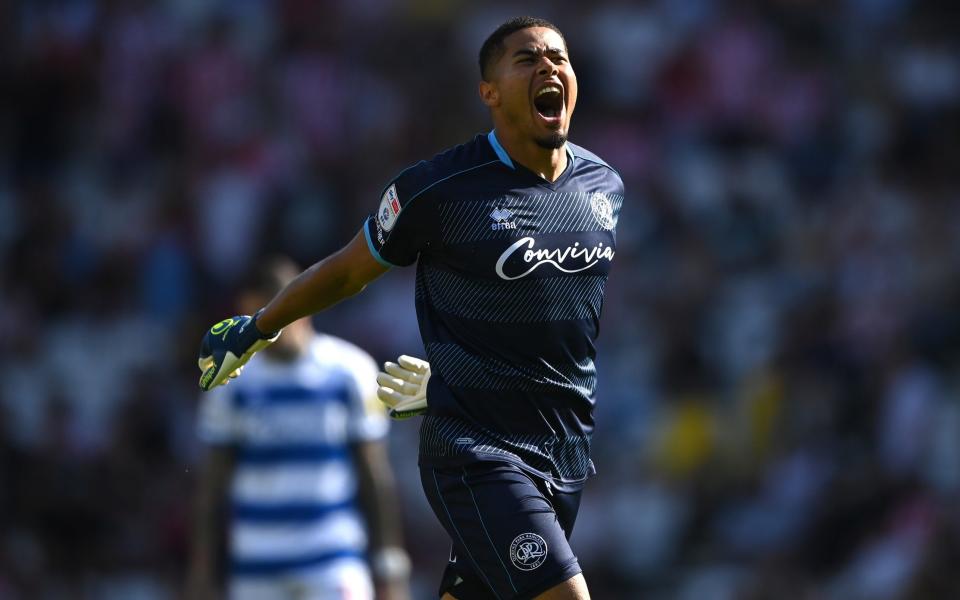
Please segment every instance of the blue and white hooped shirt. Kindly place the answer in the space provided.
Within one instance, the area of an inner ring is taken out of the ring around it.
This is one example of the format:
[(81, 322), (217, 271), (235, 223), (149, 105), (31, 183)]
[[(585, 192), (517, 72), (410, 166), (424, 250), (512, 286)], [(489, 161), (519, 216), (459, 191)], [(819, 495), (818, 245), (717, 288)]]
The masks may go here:
[(365, 351), (333, 336), (317, 335), (304, 355), (291, 363), (274, 361), (265, 351), (245, 367), (243, 376), (204, 395), (200, 411), (199, 434), (204, 443), (234, 447), (236, 462), (230, 490), (230, 544), (231, 576), (260, 577), (319, 569), (343, 559), (364, 560), (367, 536), (357, 499), (358, 482), (350, 451), (350, 443), (384, 438), (389, 424), (376, 397), (376, 363)]

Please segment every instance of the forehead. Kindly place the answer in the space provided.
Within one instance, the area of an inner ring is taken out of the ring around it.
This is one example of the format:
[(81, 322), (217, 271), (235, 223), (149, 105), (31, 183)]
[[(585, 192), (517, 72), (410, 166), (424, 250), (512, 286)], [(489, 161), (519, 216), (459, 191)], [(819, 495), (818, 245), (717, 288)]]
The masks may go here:
[(514, 32), (504, 39), (504, 46), (507, 56), (520, 49), (528, 49), (543, 52), (549, 48), (567, 50), (563, 39), (557, 32), (552, 29), (544, 27), (531, 27)]

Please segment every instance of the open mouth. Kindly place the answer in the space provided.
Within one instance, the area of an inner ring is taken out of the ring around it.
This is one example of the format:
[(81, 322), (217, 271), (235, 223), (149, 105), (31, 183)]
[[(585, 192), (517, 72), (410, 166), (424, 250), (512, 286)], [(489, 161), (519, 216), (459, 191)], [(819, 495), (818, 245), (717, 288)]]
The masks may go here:
[(564, 102), (561, 88), (555, 84), (548, 84), (541, 88), (535, 93), (533, 103), (536, 110), (543, 119), (549, 122), (559, 122), (564, 106)]

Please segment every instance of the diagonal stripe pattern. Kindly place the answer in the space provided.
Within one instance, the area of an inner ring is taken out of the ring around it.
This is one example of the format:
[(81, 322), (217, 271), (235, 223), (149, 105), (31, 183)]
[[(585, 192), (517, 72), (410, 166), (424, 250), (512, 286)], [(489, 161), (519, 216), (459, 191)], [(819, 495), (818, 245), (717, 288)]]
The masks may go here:
[(533, 278), (512, 282), (490, 281), (471, 279), (425, 265), (418, 276), (417, 293), (429, 299), (436, 309), (463, 318), (502, 323), (531, 323), (592, 318), (599, 318), (603, 297), (606, 276), (596, 276)]
[(433, 370), (440, 374), (447, 386), (486, 390), (535, 391), (567, 395), (573, 393), (582, 398), (592, 400), (596, 384), (596, 371), (593, 361), (589, 358), (576, 366), (576, 373), (562, 373), (542, 360), (538, 370), (514, 365), (496, 359), (470, 354), (457, 344), (449, 343), (427, 344), (426, 350)]
[[(443, 203), (439, 207), (442, 225), (442, 238), (445, 243), (454, 244), (486, 240), (507, 239), (523, 233), (542, 233), (601, 231), (605, 229), (594, 215), (590, 200), (593, 194), (585, 192), (554, 192), (548, 194), (524, 196), (505, 196), (493, 203), (464, 201)], [(505, 209), (511, 211), (513, 220), (517, 225), (517, 229), (490, 229), (494, 221), (490, 214), (497, 209)], [(610, 194), (606, 196), (611, 204), (614, 228), (623, 202), (623, 195)]]

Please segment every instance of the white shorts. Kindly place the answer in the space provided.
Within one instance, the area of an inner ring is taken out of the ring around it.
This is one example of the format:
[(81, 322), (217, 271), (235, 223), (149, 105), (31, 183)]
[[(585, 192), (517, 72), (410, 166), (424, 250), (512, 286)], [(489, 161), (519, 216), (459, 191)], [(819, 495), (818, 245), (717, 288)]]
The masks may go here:
[(267, 577), (235, 577), (231, 579), (229, 596), (230, 600), (373, 600), (374, 592), (370, 574), (365, 562), (348, 559), (334, 562), (307, 570), (285, 573)]

